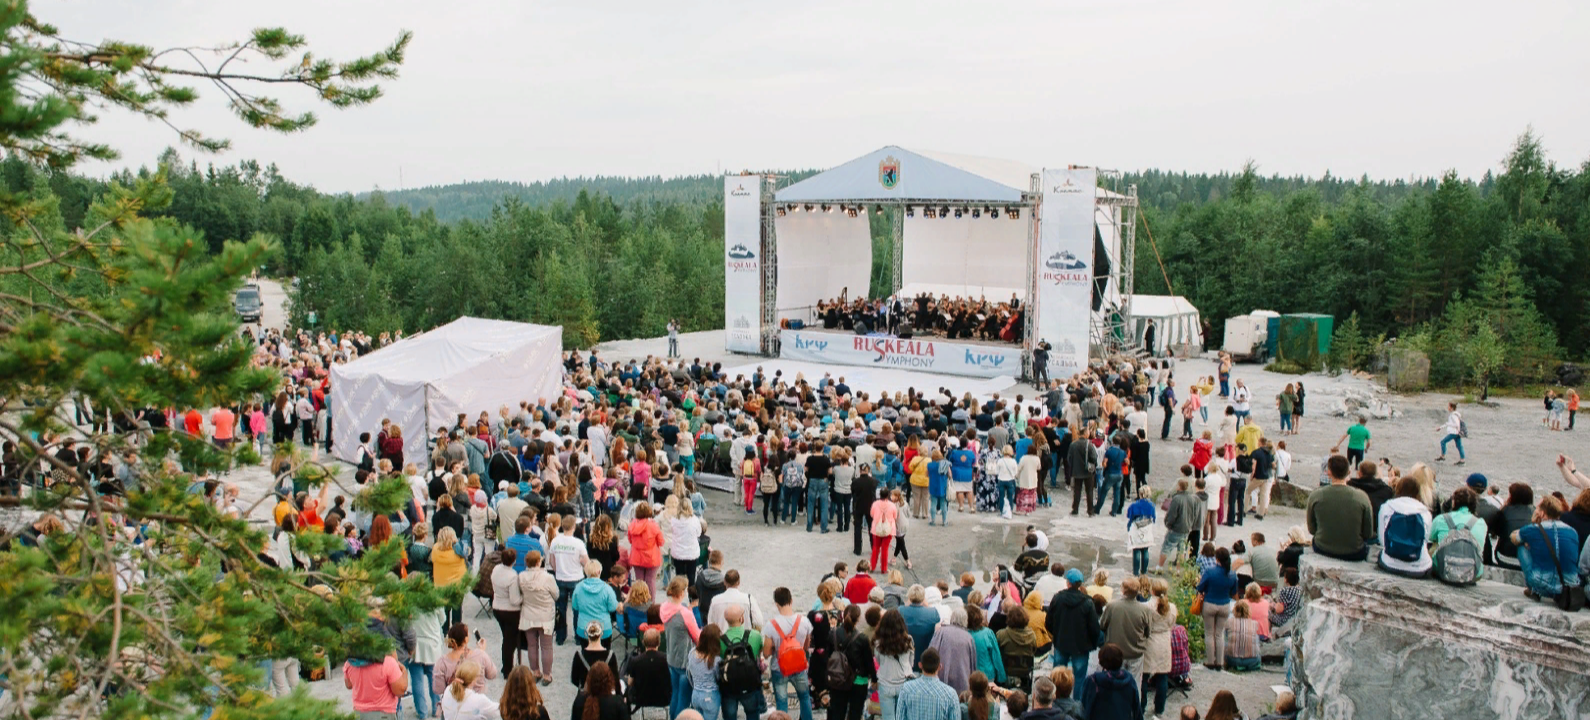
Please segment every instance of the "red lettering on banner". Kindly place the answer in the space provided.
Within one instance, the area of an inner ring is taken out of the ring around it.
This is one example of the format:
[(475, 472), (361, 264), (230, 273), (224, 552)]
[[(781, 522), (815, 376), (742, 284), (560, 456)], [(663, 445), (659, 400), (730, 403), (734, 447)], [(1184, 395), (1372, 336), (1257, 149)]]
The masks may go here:
[(873, 362), (881, 362), (889, 356), (901, 356), (935, 358), (935, 348), (933, 342), (900, 339), (856, 337), (853, 341), (853, 350), (875, 353), (877, 357)]

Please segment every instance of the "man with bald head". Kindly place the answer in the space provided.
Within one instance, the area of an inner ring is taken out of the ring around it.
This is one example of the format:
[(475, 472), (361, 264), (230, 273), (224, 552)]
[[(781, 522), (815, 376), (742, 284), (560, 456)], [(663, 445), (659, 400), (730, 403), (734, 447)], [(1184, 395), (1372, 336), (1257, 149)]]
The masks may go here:
[[(761, 656), (763, 641), (761, 633), (745, 626), (746, 610), (744, 606), (736, 604), (723, 607), (723, 623), (722, 646), (724, 654), (719, 662), (727, 662), (730, 658), (731, 650), (748, 651), (753, 660)], [(765, 710), (765, 699), (759, 688), (751, 691), (736, 694), (728, 692), (721, 692), (721, 712), (723, 720), (736, 720), (739, 708), (744, 708), (747, 720), (756, 720)]]

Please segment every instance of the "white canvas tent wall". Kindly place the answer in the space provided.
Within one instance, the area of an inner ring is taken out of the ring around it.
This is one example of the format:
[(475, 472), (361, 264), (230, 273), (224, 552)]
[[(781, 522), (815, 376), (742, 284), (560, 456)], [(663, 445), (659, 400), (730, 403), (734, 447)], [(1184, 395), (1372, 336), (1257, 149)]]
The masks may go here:
[(426, 440), (436, 427), (454, 424), (458, 413), (467, 413), (472, 419), (484, 410), (496, 419), (498, 407), (505, 404), (516, 409), (520, 400), (554, 399), (561, 390), (561, 327), (464, 317), (438, 328), (406, 339), (358, 359), (332, 368), (331, 397), (335, 456), (348, 461), (355, 459), (359, 432), (378, 433), (381, 419), (388, 418), (403, 429), (405, 461), (424, 463), (427, 457)]
[[(1000, 299), (1026, 295), (1027, 210), (1021, 222), (1004, 219), (926, 218), (920, 207), (1022, 206), (1039, 167), (1015, 161), (887, 146), (776, 191), (773, 202), (796, 209), (775, 220), (779, 268), (775, 305), (776, 319), (807, 318), (816, 301), (836, 297), (846, 288), (851, 298), (866, 294), (872, 261), (868, 216), (849, 218), (836, 207), (841, 203), (918, 205), (914, 217), (905, 219), (902, 231), (901, 281), (903, 288)], [(1096, 211), (1095, 225), (1108, 257), (1112, 275), (1096, 317), (1120, 307), (1121, 228), (1111, 208), (1101, 204)], [(898, 164), (897, 182), (888, 188), (880, 180), (883, 164), (891, 159)], [(837, 206), (828, 214), (820, 210), (823, 202)], [(1101, 188), (1098, 197), (1121, 197)], [(815, 214), (804, 211), (806, 204), (818, 206)]]
[(1131, 304), (1131, 330), (1133, 339), (1142, 342), (1148, 325), (1151, 321), (1155, 327), (1155, 336), (1152, 348), (1145, 348), (1157, 354), (1165, 352), (1175, 346), (1190, 344), (1202, 346), (1202, 332), (1199, 310), (1181, 296), (1134, 295)]

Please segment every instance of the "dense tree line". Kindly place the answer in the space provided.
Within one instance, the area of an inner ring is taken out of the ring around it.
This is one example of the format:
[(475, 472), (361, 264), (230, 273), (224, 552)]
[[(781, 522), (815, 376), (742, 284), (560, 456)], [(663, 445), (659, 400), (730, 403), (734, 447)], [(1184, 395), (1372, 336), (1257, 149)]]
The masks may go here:
[[(1541, 139), (1526, 131), (1502, 160), (1500, 172), (1475, 183), (1449, 172), (1438, 180), (1395, 183), (1321, 181), (1313, 184), (1259, 176), (1251, 164), (1236, 176), (1212, 177), (1145, 174), (1136, 178), (1141, 197), (1176, 200), (1173, 208), (1156, 201), (1145, 202), (1143, 216), (1157, 242), (1158, 260), (1145, 232), (1139, 233), (1136, 275), (1138, 293), (1165, 293), (1167, 277), (1173, 291), (1191, 299), (1219, 332), (1221, 319), (1258, 309), (1332, 314), (1340, 323), (1356, 314), (1363, 335), (1449, 340), (1454, 326), (1471, 325), (1476, 304), (1493, 311), (1492, 332), (1511, 344), (1511, 360), (1523, 353), (1536, 360), (1528, 368), (1506, 363), (1506, 371), (1520, 379), (1538, 379), (1541, 369), (1560, 357), (1583, 357), (1590, 339), (1590, 289), (1581, 279), (1590, 256), (1590, 165), (1564, 169), (1546, 161)], [(1475, 376), (1470, 363), (1436, 364), (1431, 368), (1438, 381), (1456, 381)]]
[[(226, 241), (264, 235), (280, 241), (270, 271), (303, 279), (292, 308), (300, 323), (313, 311), (320, 326), (416, 331), (468, 314), (565, 325), (567, 344), (662, 334), (668, 318), (678, 318), (688, 330), (722, 327), (722, 183), (717, 177), (564, 179), (532, 184), (485, 182), (361, 196), (323, 194), (254, 161), (205, 168), (170, 151), (161, 158), (174, 199), (160, 214), (194, 228), (214, 252)], [(1262, 176), (1252, 164), (1235, 173), (1195, 174), (1148, 171), (1123, 175), (1120, 185), (1137, 184), (1146, 227), (1140, 230), (1136, 289), (1144, 294), (1174, 291), (1194, 301), (1218, 334), (1224, 318), (1256, 309), (1332, 314), (1341, 326), (1352, 315), (1363, 338), (1449, 338), (1455, 302), (1508, 293), (1515, 297), (1491, 305), (1527, 315), (1530, 351), (1535, 366), (1585, 355), (1590, 338), (1590, 291), (1578, 278), (1590, 257), (1590, 171), (1548, 163), (1540, 139), (1526, 132), (1504, 157), (1497, 171), (1475, 181), (1449, 173), (1441, 178), (1385, 181)], [(0, 164), (0, 179), (7, 187), (36, 189), (54, 198), (63, 227), (78, 227), (90, 202), (107, 191), (107, 182), (35, 167), (14, 157)], [(886, 290), (891, 246), (888, 215), (873, 220), (874, 291)], [(1436, 363), (1438, 381), (1473, 376), (1469, 366)], [(128, 185), (154, 170), (118, 172), (112, 179)], [(1498, 324), (1498, 337), (1518, 335)]]

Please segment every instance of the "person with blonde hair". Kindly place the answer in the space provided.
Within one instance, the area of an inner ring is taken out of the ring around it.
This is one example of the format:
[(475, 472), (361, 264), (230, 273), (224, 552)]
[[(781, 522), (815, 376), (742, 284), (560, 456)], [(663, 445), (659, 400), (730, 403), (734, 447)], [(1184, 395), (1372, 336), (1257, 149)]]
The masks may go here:
[(1232, 617), (1225, 623), (1224, 662), (1227, 669), (1250, 671), (1259, 669), (1261, 664), (1259, 654), (1260, 637), (1258, 621), (1252, 618), (1252, 613), (1248, 600), (1236, 600), (1231, 611)]
[(481, 674), (481, 667), (475, 661), (467, 660), (459, 665), (442, 701), (442, 716), (448, 720), (501, 720), (502, 716), (497, 702), (470, 687)]
[[(467, 560), (456, 552), (457, 535), (452, 527), (443, 527), (437, 534), (436, 542), (431, 548), (430, 559), (432, 570), (432, 583), (437, 587), (447, 587), (463, 581), (468, 573)], [(448, 608), (448, 621), (449, 625), (461, 622), (462, 608), (461, 603)]]

